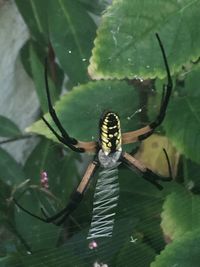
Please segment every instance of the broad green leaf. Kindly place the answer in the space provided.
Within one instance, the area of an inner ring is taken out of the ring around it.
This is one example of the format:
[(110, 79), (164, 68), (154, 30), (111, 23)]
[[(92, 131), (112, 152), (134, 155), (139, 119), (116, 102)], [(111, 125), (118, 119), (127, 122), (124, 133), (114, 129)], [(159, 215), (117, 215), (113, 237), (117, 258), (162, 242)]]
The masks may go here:
[(77, 257), (76, 258), (72, 255), (70, 255), (66, 249), (60, 248), (55, 248), (51, 250), (45, 250), (41, 253), (37, 253), (34, 255), (28, 257), (24, 257), (23, 256), (22, 261), (26, 267), (45, 267), (43, 266), (53, 267), (57, 266), (62, 267), (88, 267), (87, 262), (85, 262), (83, 258), (82, 260)]
[[(73, 253), (71, 248), (74, 247), (74, 243), (66, 242), (66, 244), (71, 243), (68, 245), (62, 246), (51, 248), (53, 249), (42, 249), (34, 250), (34, 252), (30, 255), (20, 255), (20, 254), (15, 257), (16, 264), (11, 266), (39, 267), (53, 267), (57, 266), (62, 267), (83, 267), (92, 266), (92, 261), (88, 262), (87, 258), (86, 258), (90, 252), (87, 246), (87, 252), (86, 256), (82, 258), (74, 253)], [(94, 254), (92, 254), (91, 258), (94, 263)], [(81, 245), (84, 245), (82, 244), (84, 243), (79, 240)], [(20, 265), (17, 265), (16, 263), (21, 263)]]
[(42, 140), (35, 148), (30, 155), (25, 164), (24, 169), (25, 174), (26, 172), (26, 177), (30, 178), (32, 184), (40, 185), (40, 175), (42, 171), (46, 171), (48, 176), (49, 190), (62, 202), (63, 202), (60, 208), (64, 206), (66, 201), (69, 197), (78, 183), (79, 177), (76, 165), (78, 155), (70, 153), (64, 156), (61, 150), (61, 147), (52, 143), (51, 141), (47, 140)]
[(0, 115), (0, 136), (5, 137), (15, 137), (21, 134), (21, 132), (17, 125), (12, 121), (9, 119), (5, 117)]
[[(50, 216), (56, 213), (65, 207), (69, 197), (76, 187), (79, 181), (79, 176), (77, 171), (76, 160), (77, 156), (76, 154), (72, 156), (71, 153), (67, 155), (63, 156), (60, 146), (57, 146), (50, 141), (46, 140), (42, 140), (36, 147), (26, 161), (24, 169), (27, 178), (31, 179), (31, 184), (33, 189), (28, 189), (27, 194), (22, 195), (18, 201), (20, 201), (21, 205), (33, 213), (42, 217), (41, 208), (43, 206)], [(16, 212), (16, 220), (18, 229), (23, 235), (27, 242), (31, 247), (33, 249), (54, 247), (60, 234), (60, 228), (55, 226), (43, 223), (21, 211)], [(48, 191), (50, 193), (45, 193), (41, 190), (40, 181), (40, 175), (41, 171), (46, 171), (48, 175), (49, 186)], [(27, 224), (21, 225), (21, 221), (27, 221)], [(32, 234), (30, 234), (30, 223), (32, 226)], [(32, 239), (34, 234), (37, 235), (37, 239)], [(21, 195), (17, 191), (16, 198)], [(51, 234), (48, 238), (48, 232), (51, 231)], [(34, 184), (37, 188), (33, 188)], [(82, 207), (85, 212), (84, 205)], [(69, 224), (69, 219), (66, 224)], [(75, 216), (73, 212), (73, 217)]]
[(6, 184), (11, 185), (16, 185), (25, 180), (25, 176), (22, 169), (21, 165), (16, 162), (6, 151), (0, 148), (0, 162), (1, 178)]
[[(120, 172), (119, 180), (120, 184), (120, 193), (118, 211), (117, 218), (126, 218), (126, 224), (131, 220), (137, 220), (137, 224), (131, 230), (138, 231), (141, 236), (146, 240), (147, 239), (155, 250), (159, 249), (163, 249), (163, 235), (161, 231), (159, 218), (162, 211), (162, 207), (165, 197), (172, 191), (176, 188), (175, 182), (169, 182), (164, 183), (160, 182), (164, 188), (164, 190), (160, 191), (153, 185), (148, 182), (142, 178), (140, 174), (136, 173), (124, 166)], [(129, 232), (129, 236), (131, 236), (133, 232)]]
[[(51, 201), (49, 201), (55, 197), (48, 198), (48, 194), (40, 189), (40, 175), (39, 171), (41, 166), (42, 168), (47, 159), (45, 158), (50, 158), (48, 154), (48, 150), (50, 145), (50, 141), (46, 141), (46, 147), (44, 142), (43, 146), (40, 144), (42, 149), (43, 148), (43, 152), (41, 152), (41, 159), (37, 154), (37, 161), (33, 154), (31, 154), (25, 167), (26, 178), (37, 181), (30, 184), (35, 186), (35, 190), (33, 187), (25, 192), (23, 188), (23, 195), (17, 191), (15, 194), (15, 197), (22, 206), (33, 213), (39, 216), (43, 217), (41, 210), (42, 204), (46, 205), (46, 202), (52, 209)], [(47, 224), (36, 219), (32, 217), (16, 207), (15, 210), (15, 222), (17, 229), (26, 241), (26, 242), (31, 249), (31, 251), (36, 251), (42, 249), (51, 248), (55, 247), (60, 232), (59, 228), (51, 224)], [(32, 163), (33, 167), (30, 162), (31, 158), (33, 161)], [(34, 165), (36, 169), (33, 171)], [(52, 211), (56, 213), (55, 209)], [(31, 231), (29, 230), (31, 225)]]
[(187, 157), (198, 163), (200, 162), (200, 152), (199, 154), (200, 146), (200, 140), (199, 136), (200, 130), (200, 111), (199, 98), (192, 96), (186, 96), (182, 97), (176, 97), (171, 101), (168, 109), (166, 118), (164, 122), (164, 128), (168, 137), (169, 137), (176, 148)]
[(197, 231), (193, 231), (188, 233), (183, 233), (182, 237), (180, 239), (176, 240), (175, 240), (164, 249), (158, 257), (157, 255), (155, 262), (154, 262), (149, 266), (152, 267), (167, 267), (171, 266), (192, 267), (199, 267), (200, 257), (199, 249), (200, 243), (200, 232), (198, 229)]
[[(64, 257), (66, 251), (69, 256), (71, 255), (73, 258), (69, 257), (69, 263), (74, 263), (74, 266), (93, 266), (96, 261), (100, 263), (101, 262), (110, 266), (115, 266), (115, 264), (110, 264), (116, 256), (122, 246), (127, 239), (127, 235), (131, 230), (130, 225), (126, 219), (122, 218), (117, 224), (117, 230), (115, 235), (111, 238), (100, 238), (96, 240), (99, 248), (95, 251), (90, 250), (88, 247), (89, 243), (93, 240), (86, 240), (88, 229), (84, 228), (80, 229), (78, 233), (71, 237), (65, 245), (65, 250), (61, 250), (63, 255), (60, 258)], [(98, 257), (94, 256), (94, 252), (98, 256)], [(126, 228), (123, 227), (126, 222)], [(129, 235), (128, 238), (129, 240)], [(80, 259), (80, 264), (79, 262)]]
[(138, 238), (139, 240), (138, 236), (142, 236), (143, 243), (144, 242), (145, 242), (156, 252), (160, 252), (164, 248), (166, 244), (163, 234), (163, 232), (160, 226), (161, 220), (160, 221), (160, 216), (156, 217), (144, 217), (137, 226), (137, 234), (135, 238), (134, 239), (134, 235), (132, 239), (133, 240), (139, 241)]
[[(32, 0), (28, 1), (24, 0), (15, 0), (15, 2), (28, 27), (31, 33), (32, 37), (38, 41), (38, 43), (46, 43), (48, 40), (48, 32), (47, 15), (47, 11), (48, 11), (47, 7), (49, 3), (49, 1), (43, 0), (44, 1), (36, 0)], [(46, 39), (45, 41), (44, 39), (44, 35)]]
[(186, 76), (184, 82), (184, 88), (179, 89), (179, 96), (175, 96), (170, 102), (166, 118), (163, 124), (167, 135), (172, 141), (176, 148), (188, 158), (198, 163), (200, 162), (200, 155), (199, 151), (200, 147), (200, 140), (199, 136), (200, 128), (199, 124), (200, 120), (199, 91), (200, 77), (200, 68), (197, 64)]
[[(133, 216), (136, 218), (140, 217), (141, 218), (145, 217), (148, 218), (153, 217), (157, 214), (161, 212), (162, 205), (164, 198), (164, 192), (159, 190), (153, 185), (147, 181), (143, 179), (139, 173), (134, 172), (130, 169), (125, 166), (121, 166), (124, 168), (120, 172), (120, 177), (119, 175), (120, 183), (120, 192), (119, 207), (121, 206), (120, 210), (124, 212), (128, 212), (129, 216)], [(165, 184), (161, 184), (165, 187)], [(121, 212), (120, 215), (121, 217)]]
[(117, 255), (116, 265), (114, 266), (119, 267), (125, 267), (123, 266), (130, 267), (149, 267), (155, 256), (155, 252), (151, 248), (144, 244), (135, 242), (136, 243), (132, 242), (132, 244), (130, 241), (126, 243), (126, 244)]
[(186, 232), (193, 231), (200, 228), (200, 219), (200, 200), (199, 196), (192, 193), (183, 189), (179, 189), (178, 191), (174, 192), (168, 196), (163, 206), (162, 221), (161, 225), (165, 235), (169, 238), (174, 240), (182, 237)]
[(48, 13), (49, 17), (49, 24), (50, 38), (53, 47), (60, 63), (62, 67), (69, 77), (70, 81), (75, 84), (82, 82), (88, 81), (87, 68), (89, 59), (91, 55), (91, 51), (95, 35), (96, 27), (93, 21), (84, 8), (78, 1), (65, 0), (61, 0), (57, 1), (51, 0), (49, 3)]
[(186, 0), (180, 1), (174, 0), (170, 1), (156, 0), (151, 1), (125, 0), (114, 0), (102, 17), (102, 22), (98, 30), (97, 37), (95, 41), (95, 46), (92, 53), (92, 57), (90, 61), (89, 72), (92, 78), (97, 79), (119, 78), (117, 79), (127, 78), (131, 79), (136, 78), (140, 78), (144, 79), (157, 77), (162, 78), (166, 76), (166, 72), (164, 67), (163, 58), (154, 33), (158, 32), (166, 52), (167, 57), (172, 74), (181, 70), (182, 65), (198, 58), (200, 53), (199, 42), (200, 44), (200, 37), (199, 33), (200, 23), (199, 17), (200, 1)]
[[(98, 139), (98, 122), (104, 110), (111, 110), (118, 113), (121, 119), (122, 132), (135, 129), (138, 127), (138, 115), (134, 113), (138, 108), (138, 96), (134, 88), (123, 81), (99, 81), (97, 82), (90, 82), (87, 84), (79, 86), (69, 93), (63, 96), (60, 101), (56, 103), (55, 109), (62, 124), (69, 133), (72, 136), (81, 140), (86, 140), (88, 141)], [(29, 131), (44, 135), (49, 138), (56, 140), (56, 139), (44, 124), (44, 122), (40, 120), (27, 129)], [(46, 118), (53, 126), (52, 121), (48, 115)]]
[[(52, 224), (48, 224), (41, 221), (37, 219), (32, 217), (28, 214), (16, 207), (15, 210), (15, 224), (17, 229), (26, 241), (32, 251), (35, 251), (48, 248), (54, 248), (58, 239), (60, 229)], [(14, 196), (22, 206), (29, 210), (33, 213), (38, 215), (42, 217), (41, 212), (41, 207), (38, 203), (40, 193), (35, 191), (29, 191), (25, 194), (19, 199), (17, 195)]]

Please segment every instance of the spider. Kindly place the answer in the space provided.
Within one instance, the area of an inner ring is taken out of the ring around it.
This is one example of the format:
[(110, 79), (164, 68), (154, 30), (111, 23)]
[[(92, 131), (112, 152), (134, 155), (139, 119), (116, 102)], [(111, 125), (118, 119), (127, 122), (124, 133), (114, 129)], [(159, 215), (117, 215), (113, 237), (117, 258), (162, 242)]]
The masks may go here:
[(47, 60), (45, 66), (45, 82), (48, 105), (50, 115), (58, 129), (59, 133), (54, 129), (44, 117), (42, 117), (43, 121), (60, 142), (67, 146), (74, 151), (79, 153), (90, 152), (96, 153), (92, 161), (88, 166), (82, 179), (75, 191), (73, 192), (69, 201), (65, 208), (56, 214), (50, 217), (47, 216), (46, 212), (42, 209), (44, 217), (40, 217), (34, 214), (23, 207), (14, 199), (15, 204), (22, 210), (32, 216), (46, 223), (52, 223), (58, 226), (63, 224), (70, 214), (76, 209), (83, 197), (95, 172), (100, 166), (104, 168), (111, 168), (119, 165), (119, 163), (125, 164), (133, 170), (138, 172), (143, 178), (154, 185), (160, 190), (164, 188), (157, 182), (160, 181), (166, 182), (172, 180), (171, 174), (167, 177), (161, 176), (153, 172), (142, 163), (130, 154), (122, 150), (122, 145), (144, 140), (149, 137), (162, 122), (164, 119), (173, 85), (169, 67), (163, 45), (158, 34), (156, 32), (156, 36), (162, 55), (167, 75), (167, 85), (163, 85), (163, 95), (159, 113), (154, 121), (148, 125), (138, 130), (122, 133), (121, 132), (120, 121), (119, 117), (115, 112), (109, 111), (104, 112), (101, 117), (99, 123), (99, 141), (83, 142), (71, 137), (63, 127), (52, 105), (48, 84), (47, 69)]

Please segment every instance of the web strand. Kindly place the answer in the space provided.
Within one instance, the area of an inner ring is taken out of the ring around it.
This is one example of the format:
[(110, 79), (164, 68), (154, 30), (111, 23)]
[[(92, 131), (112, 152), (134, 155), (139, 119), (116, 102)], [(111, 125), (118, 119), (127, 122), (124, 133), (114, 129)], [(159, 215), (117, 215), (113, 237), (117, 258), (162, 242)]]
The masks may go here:
[(87, 239), (94, 239), (102, 237), (112, 237), (113, 228), (114, 224), (114, 218), (118, 201), (119, 195), (118, 169), (116, 166), (113, 168), (106, 168), (99, 172), (99, 176), (96, 187), (94, 196), (93, 211), (92, 220), (90, 228)]

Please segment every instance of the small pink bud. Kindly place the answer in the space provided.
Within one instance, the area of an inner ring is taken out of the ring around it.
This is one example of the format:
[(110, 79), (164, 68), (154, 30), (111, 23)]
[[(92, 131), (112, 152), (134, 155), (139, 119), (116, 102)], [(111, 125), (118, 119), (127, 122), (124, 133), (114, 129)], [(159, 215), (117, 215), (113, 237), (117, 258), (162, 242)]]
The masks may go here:
[(49, 187), (48, 181), (48, 177), (47, 172), (43, 171), (40, 173), (40, 182), (42, 187), (46, 189), (50, 188)]
[(91, 249), (92, 250), (98, 247), (98, 246), (97, 242), (93, 240), (93, 241), (90, 242), (88, 246), (90, 250)]

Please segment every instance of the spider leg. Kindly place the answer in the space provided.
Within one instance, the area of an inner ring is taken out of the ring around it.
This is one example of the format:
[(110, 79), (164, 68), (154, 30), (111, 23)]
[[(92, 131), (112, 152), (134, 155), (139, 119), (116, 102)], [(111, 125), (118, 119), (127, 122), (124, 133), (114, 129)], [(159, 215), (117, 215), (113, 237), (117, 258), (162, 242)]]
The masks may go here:
[(122, 162), (124, 163), (129, 167), (140, 174), (142, 177), (143, 178), (151, 183), (155, 186), (160, 190), (164, 189), (163, 188), (157, 181), (160, 181), (167, 182), (172, 180), (172, 177), (166, 177), (158, 175), (146, 167), (139, 161), (135, 158), (126, 152), (124, 152), (122, 156)]
[(45, 123), (47, 126), (53, 133), (58, 139), (61, 142), (66, 145), (73, 150), (77, 152), (85, 152), (84, 148), (78, 148), (74, 146), (78, 144), (78, 140), (69, 136), (65, 129), (63, 127), (53, 107), (51, 99), (48, 81), (47, 66), (47, 57), (45, 60), (45, 69), (44, 73), (45, 79), (45, 85), (47, 97), (48, 107), (50, 115), (57, 127), (61, 134), (61, 136), (57, 134), (55, 130), (52, 127), (46, 120), (47, 119), (42, 118)]
[(75, 210), (81, 201), (83, 197), (83, 194), (82, 194), (77, 191), (73, 192), (75, 193), (72, 193), (70, 200), (65, 208), (56, 214), (50, 217), (48, 217), (45, 211), (41, 207), (41, 210), (46, 219), (47, 224), (48, 223), (52, 223), (58, 226), (62, 224), (62, 223), (58, 223), (62, 220), (63, 223), (66, 220), (63, 220), (62, 216), (64, 216), (65, 219)]
[(56, 225), (61, 225), (73, 211), (77, 208), (83, 197), (85, 192), (89, 185), (90, 181), (98, 167), (98, 162), (94, 159), (88, 166), (86, 171), (81, 181), (76, 190), (71, 196), (69, 201), (65, 208), (56, 214), (50, 217), (46, 216), (46, 214), (43, 209), (42, 211), (45, 217), (45, 218), (36, 215), (26, 209), (20, 205), (16, 199), (13, 199), (15, 204), (22, 210), (26, 213), (35, 218), (46, 223), (52, 223)]
[(172, 170), (169, 158), (167, 152), (165, 148), (163, 148), (163, 151), (165, 155), (167, 162), (168, 167), (169, 175), (171, 178), (173, 177)]
[(162, 122), (164, 119), (166, 112), (166, 111), (171, 94), (173, 86), (172, 80), (168, 63), (164, 48), (158, 33), (156, 33), (156, 37), (158, 41), (163, 58), (166, 71), (167, 75), (167, 85), (163, 85), (163, 92), (161, 104), (159, 113), (155, 120), (148, 125), (147, 126), (135, 131), (129, 132), (122, 134), (122, 143), (125, 144), (143, 140), (149, 137), (154, 131)]
[(151, 123), (149, 125), (151, 129), (152, 130), (148, 133), (143, 135), (141, 135), (137, 138), (140, 140), (143, 140), (150, 136), (153, 132), (155, 128), (156, 128), (161, 124), (164, 119), (166, 112), (173, 85), (169, 67), (167, 59), (163, 45), (159, 36), (157, 32), (156, 35), (162, 54), (166, 71), (167, 75), (167, 85), (163, 85), (163, 94), (160, 109), (159, 113), (156, 119)]
[(46, 117), (42, 117), (42, 119), (47, 126), (56, 137), (59, 141), (65, 145), (66, 145), (74, 151), (76, 152), (80, 152), (81, 153), (86, 151), (82, 148), (76, 147), (73, 145), (67, 142), (66, 139), (59, 135), (49, 123), (45, 118)]
[(23, 211), (33, 217), (41, 221), (46, 222), (46, 219), (36, 215), (29, 211), (19, 204), (17, 200), (14, 198), (13, 199), (13, 200), (16, 206)]

